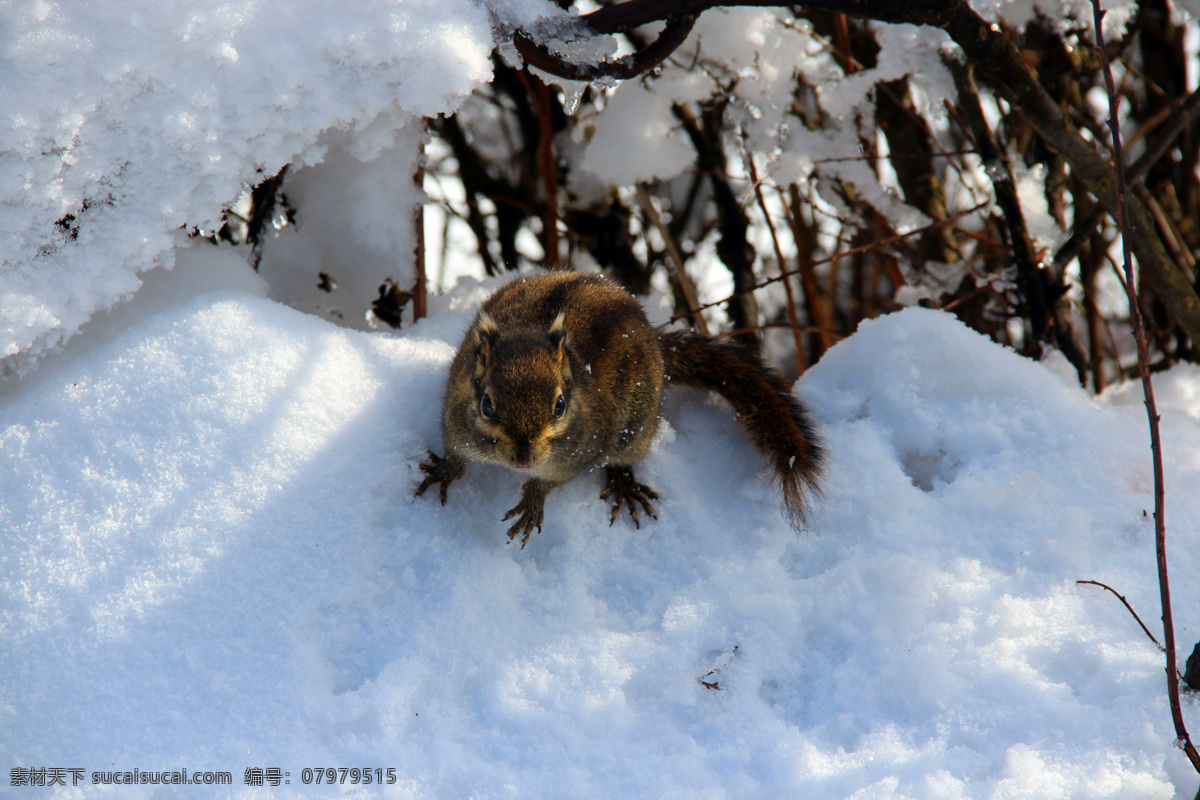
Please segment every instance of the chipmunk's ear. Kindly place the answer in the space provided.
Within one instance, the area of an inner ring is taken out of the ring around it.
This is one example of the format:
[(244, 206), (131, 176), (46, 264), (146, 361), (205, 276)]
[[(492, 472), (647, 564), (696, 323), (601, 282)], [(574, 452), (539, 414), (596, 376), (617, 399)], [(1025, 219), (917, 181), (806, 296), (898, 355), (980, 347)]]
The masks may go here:
[(474, 329), (477, 345), (477, 367), (485, 368), (489, 359), (491, 350), (494, 345), (499, 332), (498, 326), (494, 319), (485, 311), (480, 311), (475, 324)]
[(548, 334), (552, 346), (556, 348), (557, 352), (557, 357), (560, 363), (563, 359), (565, 351), (567, 335), (567, 331), (565, 327), (565, 312), (560, 312), (551, 325)]

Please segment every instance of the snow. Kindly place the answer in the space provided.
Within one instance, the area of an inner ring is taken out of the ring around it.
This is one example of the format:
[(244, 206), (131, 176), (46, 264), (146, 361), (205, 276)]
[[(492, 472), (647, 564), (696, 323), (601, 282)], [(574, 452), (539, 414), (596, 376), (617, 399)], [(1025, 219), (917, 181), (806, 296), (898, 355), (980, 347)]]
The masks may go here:
[[(657, 178), (668, 179), (676, 177), (694, 164), (696, 154), (672, 113), (670, 103), (661, 102), (659, 81), (651, 88), (638, 81), (629, 81), (617, 87), (607, 101), (604, 112), (598, 116), (582, 161), (583, 168), (614, 186), (628, 185)], [(712, 87), (694, 72), (690, 80), (683, 81), (699, 87), (705, 98)], [(676, 81), (671, 81), (671, 96), (685, 93)]]
[(347, 130), (356, 134), (360, 160), (373, 161), (415, 117), (453, 111), (471, 90), (490, 78), (493, 41), (489, 10), (502, 19), (523, 20), (545, 5), (538, 0), (498, 3), (492, 10), (470, 0), (369, 0), (362, 2), (247, 0), (198, 8), (193, 3), (119, 1), (99, 3), (9, 2), (0, 7), (1, 70), (0, 99), (10, 122), (0, 132), (0, 224), (6, 232), (0, 252), (0, 356), (36, 356), (70, 336), (94, 314), (130, 296), (140, 285), (139, 275), (157, 266), (171, 267), (174, 249), (193, 228), (209, 233), (220, 225), (220, 214), (244, 190), (292, 163), (297, 167), (319, 163), (325, 155), (324, 135)]
[[(788, 527), (764, 471), (723, 402), (683, 391), (667, 397), (664, 423), (637, 476), (661, 493), (659, 520), (609, 526), (597, 476), (582, 475), (549, 496), (545, 529), (523, 551), (506, 543), (501, 516), (519, 497), (516, 475), (474, 464), (443, 506), (413, 495), (424, 451), (439, 448), (440, 403), (448, 365), (469, 318), (496, 283), (464, 280), (430, 302), (431, 317), (397, 334), (371, 332), (360, 310), (383, 276), (408, 279), (420, 116), (452, 111), (488, 78), (494, 42), (517, 24), (555, 30), (556, 6), (541, 0), (186, 3), (4, 3), (1, 103), (12, 123), (0, 131), (0, 368), (0, 767), (111, 770), (229, 771), (230, 788), (77, 785), (42, 791), (6, 785), (5, 797), (310, 797), (305, 768), (395, 769), (386, 797), (687, 798), (1149, 798), (1192, 797), (1197, 779), (1173, 744), (1160, 655), (1113, 596), (1076, 580), (1101, 580), (1126, 595), (1152, 628), (1158, 616), (1148, 435), (1137, 385), (1089, 398), (1055, 359), (1032, 364), (934, 311), (913, 308), (867, 324), (833, 349), (799, 382), (831, 452), (825, 494), (801, 534)], [(611, 92), (586, 141), (571, 143), (591, 174), (571, 179), (590, 189), (687, 172), (691, 147), (665, 112), (671, 99), (697, 103), (737, 76), (730, 112), (775, 178), (856, 182), (902, 228), (920, 223), (860, 162), (843, 162), (853, 125), (836, 136), (799, 128), (784, 138), (777, 95), (798, 70), (849, 116), (860, 102), (806, 26), (783, 27), (772, 10), (707, 12), (675, 65)], [(1166, 450), (1169, 549), (1180, 646), (1200, 639), (1200, 548), (1200, 370), (1180, 366), (1156, 377)], [(241, 192), (284, 167), (300, 221), (271, 237), (256, 275), (240, 250), (186, 237), (211, 230)], [(884, 32), (880, 66), (860, 84), (911, 72), (933, 116), (945, 89), (941, 33), (898, 27)], [(697, 282), (707, 298), (723, 280), (706, 241), (696, 245)], [(980, 0), (978, 7), (1020, 25), (1036, 4)], [(280, 768), (289, 783), (258, 788), (244, 784), (246, 768)], [(311, 278), (322, 268), (338, 280), (340, 295), (319, 292)], [(374, 797), (380, 792), (350, 784), (318, 793)], [(1085, 2), (1041, 3), (1041, 8), (1080, 14)], [(1123, 2), (1107, 22), (1122, 27), (1134, 3)], [(1184, 706), (1193, 733), (1200, 727), (1195, 698)], [(1030, 172), (1021, 187), (1036, 193), (1043, 177)], [(703, 57), (706, 72), (679, 68)]]
[[(659, 518), (636, 531), (626, 518), (610, 528), (597, 477), (583, 475), (549, 496), (545, 529), (523, 551), (507, 544), (501, 517), (519, 495), (516, 475), (474, 464), (443, 506), (413, 494), (424, 449), (439, 449), (439, 401), (449, 360), (472, 310), (494, 284), (470, 284), (436, 303), (433, 318), (400, 335), (351, 331), (261, 297), (262, 287), (191, 294), (225, 251), (204, 244), (155, 279), (161, 309), (72, 342), (0, 403), (0, 764), (107, 770), (224, 770), (234, 775), (230, 789), (122, 787), (115, 797), (301, 797), (304, 767), (394, 767), (393, 797), (1190, 797), (1196, 778), (1174, 747), (1159, 654), (1112, 595), (1074, 581), (1096, 578), (1125, 593), (1149, 624), (1158, 617), (1145, 411), (1120, 392), (1099, 400), (937, 312), (914, 308), (864, 325), (800, 381), (832, 455), (826, 491), (804, 534), (788, 528), (762, 469), (724, 404), (684, 391), (669, 395), (663, 429), (637, 474), (662, 494)], [(1188, 643), (1200, 628), (1199, 550), (1188, 533), (1200, 524), (1199, 375), (1187, 370), (1163, 376), (1169, 530), (1178, 632)], [(285, 769), (291, 784), (264, 790), (242, 785), (246, 767)], [(102, 788), (79, 786), (38, 796), (100, 796)]]
[[(270, 296), (291, 306), (320, 315), (344, 325), (367, 329), (371, 326), (364, 312), (378, 296), (378, 289), (389, 277), (405, 288), (413, 286), (415, 235), (412, 209), (425, 198), (414, 182), (424, 135), (418, 120), (410, 120), (399, 131), (388, 131), (395, 141), (380, 152), (360, 152), (361, 139), (342, 132), (325, 137), (329, 146), (321, 163), (297, 169), (286, 178), (287, 202), (303, 211), (301, 224), (285, 226), (266, 242), (259, 271), (270, 288)], [(337, 284), (333, 293), (320, 290), (316, 276), (325, 271)]]

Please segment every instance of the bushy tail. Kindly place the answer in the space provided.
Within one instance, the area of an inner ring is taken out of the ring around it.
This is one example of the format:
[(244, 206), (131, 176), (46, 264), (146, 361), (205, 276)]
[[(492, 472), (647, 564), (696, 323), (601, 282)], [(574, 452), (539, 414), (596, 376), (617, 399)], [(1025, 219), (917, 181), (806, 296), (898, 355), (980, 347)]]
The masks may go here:
[(659, 334), (667, 381), (716, 392), (731, 403), (754, 446), (770, 463), (782, 490), (785, 508), (793, 524), (801, 526), (808, 499), (819, 493), (824, 461), (824, 450), (805, 407), (791, 392), (781, 375), (764, 363), (757, 353), (743, 344), (682, 331)]

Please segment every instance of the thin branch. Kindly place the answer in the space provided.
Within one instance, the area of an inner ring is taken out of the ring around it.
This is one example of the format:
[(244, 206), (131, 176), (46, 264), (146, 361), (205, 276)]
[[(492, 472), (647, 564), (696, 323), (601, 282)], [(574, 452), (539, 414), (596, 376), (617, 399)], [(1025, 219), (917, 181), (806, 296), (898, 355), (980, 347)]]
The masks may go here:
[[(727, 99), (712, 103), (701, 103), (695, 114), (683, 103), (672, 103), (672, 110), (696, 152), (696, 169), (707, 174), (712, 191), (711, 202), (715, 205), (718, 235), (716, 249), (718, 258), (728, 268), (733, 279), (735, 294), (731, 296), (728, 311), (731, 323), (738, 328), (751, 328), (758, 320), (758, 300), (752, 295), (756, 279), (754, 268), (755, 250), (749, 240), (749, 224), (745, 211), (732, 187), (728, 176), (727, 157), (721, 131), (724, 121), (724, 107)], [(750, 336), (742, 339), (751, 348), (758, 348), (759, 342)]]
[[(827, 263), (836, 263), (839, 259), (863, 253), (920, 235), (937, 226), (950, 225), (962, 218), (976, 212), (985, 207), (988, 203), (981, 203), (973, 207), (957, 213), (947, 218), (908, 232), (836, 253), (828, 257), (811, 262), (807, 268)], [(703, 311), (790, 277), (802, 273), (802, 269), (781, 270), (780, 274), (766, 279), (748, 288), (723, 299), (702, 305), (696, 311)], [(666, 324), (682, 319), (687, 315), (672, 317)]]
[(780, 198), (797, 251), (797, 264), (809, 317), (817, 327), (823, 329), (818, 335), (815, 343), (817, 347), (812, 354), (814, 362), (833, 345), (833, 340), (825, 331), (835, 328), (831, 299), (824, 295), (818, 284), (812, 262), (812, 255), (817, 245), (816, 225), (807, 225), (802, 216), (802, 203), (797, 184), (792, 183), (785, 194), (783, 187), (777, 187)]
[(1142, 629), (1160, 651), (1164, 649), (1138, 615), (1126, 598), (1111, 587), (1107, 585), (1094, 580), (1077, 580), (1076, 585), (1094, 585), (1102, 588), (1110, 592), (1118, 598), (1124, 605), (1137, 622)]
[[(809, 0), (804, 7), (886, 22), (931, 26), (944, 30), (981, 74), (1044, 141), (1049, 148), (1057, 152), (1114, 218), (1119, 212), (1113, 170), (1093, 144), (1085, 140), (1072, 120), (1041, 84), (1015, 45), (976, 11), (967, 0), (940, 0), (918, 3), (907, 0)], [(1144, 278), (1180, 327), (1195, 341), (1200, 341), (1200, 295), (1171, 264), (1161, 240), (1153, 234), (1154, 222), (1149, 212), (1137, 198), (1124, 197), (1124, 205), (1135, 229), (1146, 232), (1133, 240)], [(779, 0), (630, 0), (586, 14), (583, 18), (599, 33), (621, 32), (654, 21), (668, 20), (668, 29), (674, 31), (684, 18), (692, 20), (704, 11), (717, 6), (779, 7)]]
[(538, 121), (538, 136), (535, 154), (538, 172), (542, 178), (545, 201), (542, 222), (543, 263), (548, 269), (562, 269), (558, 232), (558, 173), (553, 148), (554, 135), (550, 92), (548, 87), (537, 75), (523, 70), (516, 74), (528, 93)]
[(847, 337), (834, 331), (813, 326), (801, 325), (793, 326), (789, 323), (767, 323), (750, 327), (721, 332), (716, 334), (716, 338), (732, 337), (750, 333), (756, 333), (772, 329), (792, 329), (806, 333), (821, 334), (839, 341)]
[[(917, 159), (925, 159), (926, 156), (921, 155), (898, 153), (889, 153), (885, 155), (864, 155), (817, 158), (811, 160), (813, 165), (847, 162), (861, 162), (894, 161)], [(949, 158), (978, 153), (976, 149), (969, 148), (952, 151), (936, 150), (929, 154), (928, 158)]]
[(1132, 188), (1151, 212), (1155, 220), (1159, 233), (1172, 257), (1175, 263), (1189, 282), (1195, 282), (1195, 261), (1175, 226), (1165, 213), (1158, 201), (1143, 184), (1134, 184)]
[(699, 301), (694, 285), (686, 272), (684, 260), (670, 232), (652, 203), (648, 192), (644, 183), (638, 183), (636, 187), (640, 203), (647, 217), (663, 239), (668, 256), (668, 275), (678, 292), (688, 310), (687, 315), (698, 332), (704, 335), (709, 335), (707, 322), (698, 309)]
[(428, 120), (423, 118), (421, 125), (421, 133), (416, 166), (413, 176), (413, 180), (420, 198), (413, 215), (413, 223), (415, 238), (413, 253), (414, 263), (413, 316), (414, 323), (427, 316), (426, 263), (426, 246), (424, 226), (425, 222), (423, 185), (426, 172), (425, 153), (425, 146), (428, 136)]
[[(1165, 490), (1159, 420), (1149, 369), (1149, 358), (1133, 272), (1131, 248), (1134, 232), (1130, 220), (1118, 116), (1119, 102), (1105, 48), (1102, 26), (1104, 13), (1098, 0), (1092, 0), (1095, 30), (1109, 102), (1109, 116), (1107, 123), (1111, 133), (1116, 174), (1116, 198), (1119, 212), (1118, 220), (1122, 233), (1123, 268), (1133, 330), (1137, 344), (1139, 367), (1149, 422), (1155, 487), (1155, 537), (1161, 601), (1169, 703), (1177, 739), (1196, 771), (1200, 773), (1200, 756), (1190, 738), (1182, 714), (1176, 659), (1176, 650), (1165, 545)], [(1139, 238), (1146, 238), (1152, 231), (1141, 231)]]
[(667, 58), (684, 42), (694, 26), (697, 17), (685, 14), (672, 17), (658, 38), (648, 46), (632, 54), (610, 62), (594, 63), (583, 63), (571, 62), (519, 31), (514, 34), (514, 43), (518, 51), (527, 63), (558, 77), (580, 81), (594, 81), (604, 79), (625, 80), (651, 70)]
[[(1196, 88), (1173, 114), (1169, 123), (1159, 132), (1143, 154), (1127, 170), (1126, 179), (1129, 184), (1140, 183), (1152, 167), (1159, 162), (1200, 110), (1200, 88)], [(1060, 268), (1077, 256), (1084, 242), (1097, 227), (1105, 213), (1103, 206), (1095, 205), (1088, 214), (1075, 225), (1071, 237), (1062, 245), (1054, 259), (1055, 266)]]
[[(775, 227), (765, 200), (754, 159), (754, 155), (745, 141), (745, 135), (743, 131), (743, 150), (754, 192), (768, 229), (778, 266), (781, 272), (785, 269), (785, 260)], [(798, 374), (804, 374), (806, 367), (796, 308), (793, 285), (790, 280), (784, 279), (782, 282), (785, 290), (788, 316), (792, 333)]]
[(1013, 261), (1029, 307), (1029, 317), (1034, 338), (1040, 342), (1051, 326), (1054, 311), (1050, 306), (1044, 274), (1039, 268), (1020, 203), (1008, 156), (997, 142), (986, 120), (976, 86), (973, 67), (947, 58), (947, 65), (953, 76), (958, 93), (958, 99), (971, 135), (992, 183), (1000, 217), (1007, 230)]

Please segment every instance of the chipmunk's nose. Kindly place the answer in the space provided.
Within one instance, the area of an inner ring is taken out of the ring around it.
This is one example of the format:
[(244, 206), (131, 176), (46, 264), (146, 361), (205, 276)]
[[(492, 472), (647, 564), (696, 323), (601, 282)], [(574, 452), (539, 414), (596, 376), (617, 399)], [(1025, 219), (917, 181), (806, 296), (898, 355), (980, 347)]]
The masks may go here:
[(523, 442), (517, 442), (511, 458), (511, 463), (514, 469), (528, 469), (532, 466), (531, 457), (531, 447), (529, 443)]

